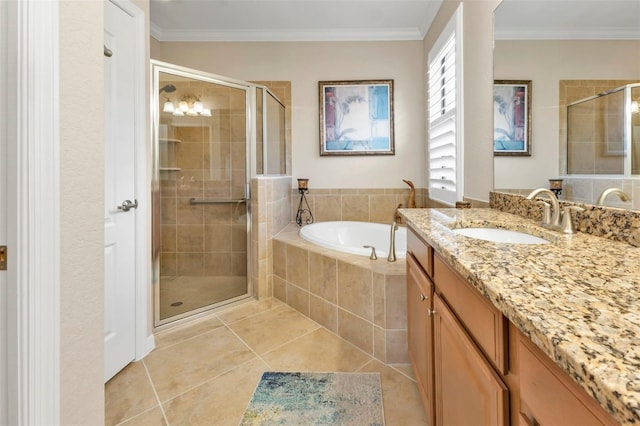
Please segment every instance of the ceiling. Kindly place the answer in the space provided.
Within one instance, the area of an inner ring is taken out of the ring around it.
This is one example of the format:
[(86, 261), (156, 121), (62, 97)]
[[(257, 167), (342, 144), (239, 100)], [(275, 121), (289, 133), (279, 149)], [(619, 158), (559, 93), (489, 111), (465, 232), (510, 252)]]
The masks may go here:
[[(151, 0), (151, 35), (161, 41), (331, 41), (364, 40), (422, 40), (443, 0)], [(640, 0), (504, 0), (496, 15), (496, 39), (640, 39)]]
[(160, 41), (281, 41), (404, 40), (422, 40), (443, 0), (219, 0), (151, 0), (151, 34)]

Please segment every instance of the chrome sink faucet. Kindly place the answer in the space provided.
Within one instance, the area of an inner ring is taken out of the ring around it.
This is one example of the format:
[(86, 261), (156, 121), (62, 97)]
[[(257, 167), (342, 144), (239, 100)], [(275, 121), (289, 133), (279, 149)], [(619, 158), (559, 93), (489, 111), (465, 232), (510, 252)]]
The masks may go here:
[(630, 198), (622, 189), (613, 187), (607, 189), (603, 191), (597, 200), (596, 205), (603, 205), (606, 197), (611, 194), (617, 194), (621, 201), (625, 202), (630, 201)]
[(548, 204), (542, 202), (547, 205), (545, 205), (545, 213), (543, 216), (542, 226), (560, 227), (560, 208), (558, 200), (555, 194), (551, 190), (544, 188), (539, 188), (532, 191), (525, 199), (534, 200), (538, 194), (546, 194), (551, 202), (551, 212), (550, 216), (547, 212)]
[(388, 262), (394, 262), (398, 259), (396, 258), (395, 245), (395, 233), (398, 229), (397, 221), (396, 223), (395, 221), (391, 224), (390, 235), (390, 242), (389, 253), (387, 259)]

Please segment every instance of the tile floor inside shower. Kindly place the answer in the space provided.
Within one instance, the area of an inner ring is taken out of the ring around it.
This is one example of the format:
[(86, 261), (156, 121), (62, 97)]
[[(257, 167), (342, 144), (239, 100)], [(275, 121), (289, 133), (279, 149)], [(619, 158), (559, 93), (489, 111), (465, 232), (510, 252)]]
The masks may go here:
[(159, 301), (160, 319), (164, 319), (207, 306), (216, 304), (233, 298), (247, 294), (247, 276), (160, 276), (160, 296)]
[(155, 335), (156, 349), (142, 360), (129, 365), (105, 385), (105, 425), (237, 425), (261, 376), (264, 371), (379, 372), (381, 376), (386, 426), (402, 425), (409, 426), (427, 424), (417, 388), (409, 365), (385, 365), (275, 298), (253, 301), (216, 312), (188, 324), (163, 331)]

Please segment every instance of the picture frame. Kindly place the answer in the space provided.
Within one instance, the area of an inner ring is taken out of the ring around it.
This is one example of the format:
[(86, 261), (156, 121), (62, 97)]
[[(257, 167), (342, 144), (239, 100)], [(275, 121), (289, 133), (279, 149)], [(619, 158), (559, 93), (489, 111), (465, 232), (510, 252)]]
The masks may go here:
[(350, 155), (395, 155), (394, 135), (393, 80), (324, 81), (319, 81), (320, 156)]
[(494, 129), (494, 156), (531, 156), (531, 102), (532, 80), (494, 80), (493, 95)]

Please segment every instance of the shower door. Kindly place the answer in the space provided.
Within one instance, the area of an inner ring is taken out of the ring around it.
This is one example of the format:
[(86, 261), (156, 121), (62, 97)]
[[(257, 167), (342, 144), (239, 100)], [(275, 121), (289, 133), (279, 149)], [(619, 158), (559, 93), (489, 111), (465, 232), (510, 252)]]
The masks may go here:
[(250, 128), (248, 112), (249, 86), (221, 79), (211, 75), (153, 61), (154, 86), (157, 97), (154, 125), (156, 138), (154, 193), (154, 255), (155, 325), (158, 326), (220, 306), (249, 296), (251, 288), (247, 272), (249, 257), (247, 248), (249, 223), (248, 175), (248, 136)]

